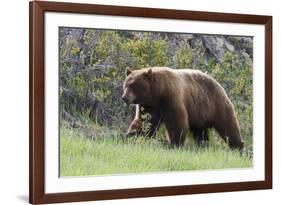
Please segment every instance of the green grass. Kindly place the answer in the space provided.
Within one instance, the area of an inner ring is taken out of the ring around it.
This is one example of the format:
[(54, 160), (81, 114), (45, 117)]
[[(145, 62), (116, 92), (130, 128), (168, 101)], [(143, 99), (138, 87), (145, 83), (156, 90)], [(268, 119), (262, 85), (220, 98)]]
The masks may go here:
[(144, 138), (130, 139), (122, 140), (122, 138), (117, 136), (113, 137), (107, 137), (92, 139), (81, 136), (76, 130), (64, 126), (61, 128), (60, 145), (60, 176), (74, 176), (97, 175), (114, 174), (133, 173), (156, 172), (175, 171), (198, 170), (224, 169), (229, 168), (243, 168), (252, 167), (252, 162), (249, 157), (242, 155), (237, 151), (232, 151), (225, 146), (215, 145), (211, 145), (208, 147), (199, 147), (191, 141), (181, 148), (176, 148), (172, 149), (158, 140), (152, 139), (148, 140)]

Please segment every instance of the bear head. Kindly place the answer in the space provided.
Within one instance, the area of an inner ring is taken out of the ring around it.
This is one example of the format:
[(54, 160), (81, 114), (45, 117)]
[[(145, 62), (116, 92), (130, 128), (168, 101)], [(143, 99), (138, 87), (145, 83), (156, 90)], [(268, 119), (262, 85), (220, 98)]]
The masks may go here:
[(126, 76), (126, 78), (123, 84), (123, 92), (122, 99), (128, 104), (138, 104), (144, 106), (148, 106), (152, 104), (153, 102), (153, 96), (152, 87), (153, 75), (152, 70), (151, 68), (132, 71), (129, 67), (127, 67), (125, 72)]

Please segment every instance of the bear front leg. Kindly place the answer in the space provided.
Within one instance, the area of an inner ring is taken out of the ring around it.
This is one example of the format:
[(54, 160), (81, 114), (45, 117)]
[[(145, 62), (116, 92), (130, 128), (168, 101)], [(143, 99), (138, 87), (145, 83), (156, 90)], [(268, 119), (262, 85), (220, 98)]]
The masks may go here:
[(140, 134), (142, 129), (141, 126), (142, 126), (140, 114), (141, 110), (140, 112), (140, 107), (137, 103), (136, 108), (135, 117), (133, 121), (131, 123), (127, 131), (127, 135), (128, 137)]
[(192, 129), (190, 129), (193, 135), (193, 137), (196, 141), (198, 145), (202, 146), (203, 145), (208, 145), (209, 139), (208, 133), (208, 129), (190, 128)]
[(185, 138), (189, 128), (187, 112), (183, 106), (176, 106), (176, 107), (168, 109), (164, 115), (165, 116), (164, 121), (167, 130), (166, 135), (168, 141), (171, 146), (175, 146), (178, 147), (183, 145), (185, 140)]
[[(153, 108), (149, 107), (142, 107), (138, 105), (136, 105), (136, 112), (134, 120), (131, 123), (127, 132), (127, 136), (142, 135), (146, 137), (151, 137), (155, 135), (161, 124), (161, 117), (159, 111)], [(146, 113), (150, 114), (150, 118), (146, 121), (149, 123), (149, 126), (145, 131), (143, 127), (142, 127), (144, 122), (143, 121), (141, 117), (144, 113), (145, 115)]]

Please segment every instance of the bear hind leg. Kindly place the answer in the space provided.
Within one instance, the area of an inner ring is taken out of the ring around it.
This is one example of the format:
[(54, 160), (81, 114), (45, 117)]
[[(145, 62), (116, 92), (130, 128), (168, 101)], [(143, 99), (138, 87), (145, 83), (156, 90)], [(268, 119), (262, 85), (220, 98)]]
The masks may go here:
[(243, 140), (241, 138), (240, 132), (238, 128), (236, 129), (232, 128), (228, 128), (216, 127), (215, 128), (224, 141), (228, 144), (231, 149), (237, 149), (241, 151), (243, 150), (244, 144)]
[(229, 146), (232, 150), (233, 149), (243, 150), (244, 144), (244, 142), (239, 138), (241, 137), (237, 138), (239, 137), (229, 137), (228, 140)]

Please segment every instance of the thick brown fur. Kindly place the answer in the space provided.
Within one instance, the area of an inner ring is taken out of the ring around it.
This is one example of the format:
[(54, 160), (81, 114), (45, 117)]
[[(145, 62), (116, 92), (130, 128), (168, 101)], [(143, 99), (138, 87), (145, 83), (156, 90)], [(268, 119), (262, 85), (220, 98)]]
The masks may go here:
[[(241, 138), (240, 130), (237, 118), (232, 104), (226, 93), (220, 84), (214, 79), (208, 75), (198, 70), (182, 69), (172, 69), (165, 67), (154, 67), (152, 68), (145, 68), (140, 70), (132, 71), (128, 68), (126, 70), (126, 79), (124, 83), (124, 92), (122, 98), (129, 104), (136, 104), (143, 107), (150, 113), (152, 113), (152, 118), (155, 122), (152, 126), (152, 130), (149, 136), (156, 132), (161, 122), (165, 124), (167, 131), (167, 140), (172, 145), (179, 146), (184, 143), (187, 132), (191, 131), (199, 143), (203, 141), (208, 141), (208, 136), (207, 132), (208, 128), (214, 128), (224, 140), (228, 143), (231, 148), (237, 148), (241, 150), (244, 144)], [(130, 127), (134, 127), (135, 130), (140, 131), (141, 129), (139, 122), (140, 118), (136, 116)]]

